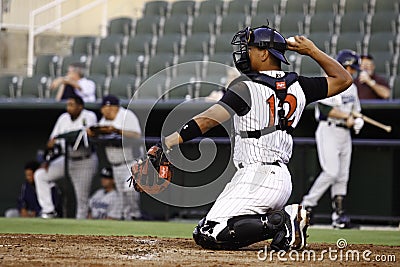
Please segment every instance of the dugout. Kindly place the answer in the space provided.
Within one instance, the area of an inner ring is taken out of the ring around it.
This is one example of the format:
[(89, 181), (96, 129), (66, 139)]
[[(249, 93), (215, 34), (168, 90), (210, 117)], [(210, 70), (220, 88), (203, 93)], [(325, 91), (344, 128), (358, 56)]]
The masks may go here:
[[(373, 126), (366, 124), (360, 134), (353, 139), (353, 150), (349, 191), (346, 207), (351, 217), (357, 220), (367, 222), (393, 222), (398, 221), (400, 214), (400, 164), (400, 134), (397, 126), (400, 122), (400, 101), (375, 101), (361, 102), (364, 114), (393, 127), (393, 132), (389, 134)], [(12, 102), (0, 102), (0, 115), (3, 121), (1, 143), (2, 153), (0, 154), (2, 187), (0, 189), (0, 213), (2, 217), (5, 210), (16, 205), (16, 201), (23, 178), (23, 167), (25, 162), (36, 157), (37, 150), (43, 148), (58, 116), (65, 111), (65, 104), (45, 101), (31, 102), (16, 100)], [(289, 167), (293, 178), (293, 191), (289, 202), (300, 201), (320, 171), (314, 139), (316, 125), (313, 106), (308, 106), (304, 113), (299, 126), (294, 133), (295, 146)], [(184, 104), (179, 101), (167, 101), (156, 104), (148, 117), (147, 112), (152, 102), (136, 100), (129, 106), (136, 113), (147, 136), (159, 137), (162, 126), (168, 120), (168, 116), (179, 104), (181, 117), (174, 117), (166, 128), (167, 132), (172, 131), (182, 125), (183, 120), (209, 107), (211, 103), (196, 101)], [(224, 173), (227, 180), (234, 171), (230, 156), (229, 133), (222, 126), (211, 131), (208, 136), (216, 139), (218, 152), (215, 162), (207, 169), (197, 173), (178, 171), (176, 183), (188, 186), (194, 186), (211, 181), (224, 170), (228, 170)], [(183, 208), (163, 204), (148, 196), (142, 194), (142, 208), (150, 217), (157, 219), (169, 219), (174, 217), (187, 218), (197, 218), (205, 213), (210, 206), (209, 204), (194, 208)], [(330, 208), (329, 194), (325, 194), (316, 210), (317, 218), (323, 220), (329, 218)], [(66, 178), (62, 185), (68, 202), (67, 215), (73, 218), (74, 198), (72, 186)], [(182, 146), (183, 154), (193, 158), (198, 157), (197, 142), (191, 142)], [(87, 108), (96, 112), (100, 118), (99, 103), (87, 104)], [(99, 187), (99, 177), (94, 179), (93, 190)], [(105, 164), (104, 158), (100, 158), (100, 164)], [(149, 144), (157, 138), (149, 139)], [(189, 194), (183, 198), (191, 198)], [(129, 103), (123, 102), (124, 107)], [(145, 125), (146, 116), (148, 121)]]

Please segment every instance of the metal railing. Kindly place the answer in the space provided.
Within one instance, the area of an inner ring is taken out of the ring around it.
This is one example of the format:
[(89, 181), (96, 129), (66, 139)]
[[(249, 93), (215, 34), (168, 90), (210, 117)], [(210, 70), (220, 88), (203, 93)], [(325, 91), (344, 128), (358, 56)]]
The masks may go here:
[[(106, 27), (107, 23), (108, 3), (108, 0), (95, 0), (61, 17), (61, 4), (69, 0), (55, 0), (34, 10), (30, 12), (29, 16), (28, 35), (28, 54), (27, 61), (28, 59), (27, 75), (31, 77), (33, 73), (34, 55), (34, 37), (48, 30), (53, 29), (59, 27), (62, 23), (75, 17), (91, 9), (100, 5), (103, 5), (103, 10), (101, 26), (101, 36), (105, 36), (107, 31)], [(40, 14), (56, 7), (56, 12), (59, 16), (58, 18), (42, 26), (36, 27), (35, 22), (35, 18)]]

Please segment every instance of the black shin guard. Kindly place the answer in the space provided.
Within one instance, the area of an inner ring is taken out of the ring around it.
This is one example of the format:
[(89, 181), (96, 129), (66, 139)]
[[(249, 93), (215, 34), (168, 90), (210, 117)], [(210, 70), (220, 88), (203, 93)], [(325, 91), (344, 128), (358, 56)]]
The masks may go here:
[(217, 242), (223, 243), (226, 249), (235, 249), (246, 246), (264, 240), (274, 238), (275, 236), (280, 230), (284, 222), (285, 214), (281, 211), (272, 211), (265, 215), (249, 215), (237, 216), (230, 219), (226, 228), (217, 235)]

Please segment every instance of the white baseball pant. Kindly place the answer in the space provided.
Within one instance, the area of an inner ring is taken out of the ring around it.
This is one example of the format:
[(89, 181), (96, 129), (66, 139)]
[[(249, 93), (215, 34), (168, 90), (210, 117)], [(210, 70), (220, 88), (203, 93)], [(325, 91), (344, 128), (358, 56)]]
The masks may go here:
[(291, 194), (292, 188), (291, 176), (285, 164), (280, 163), (280, 166), (270, 165), (261, 165), (261, 163), (256, 163), (245, 166), (237, 171), (230, 182), (226, 186), (206, 216), (206, 221), (214, 221), (219, 223), (213, 229), (212, 237), (216, 237), (227, 226), (227, 222), (230, 218), (241, 215), (265, 214), (270, 210), (278, 210), (282, 209), (288, 200)]
[(337, 195), (347, 195), (347, 186), (349, 178), (349, 172), (352, 149), (352, 145), (350, 131), (347, 129), (333, 125), (329, 125), (326, 121), (321, 121), (316, 131), (316, 140), (319, 160), (322, 170), (322, 171), (315, 181), (307, 195), (303, 197), (302, 205), (305, 206), (313, 207), (317, 206), (319, 200), (329, 187), (331, 187), (331, 198)]
[[(88, 212), (88, 200), (91, 188), (92, 179), (97, 170), (98, 160), (96, 154), (93, 153), (89, 158), (74, 161), (69, 158), (68, 165), (68, 170), (74, 189), (77, 204), (76, 211), (76, 219), (86, 219)], [(65, 177), (65, 156), (61, 156), (51, 162), (47, 170), (43, 168), (37, 170), (34, 175), (35, 184), (39, 203), (42, 208), (42, 213), (49, 213), (54, 211), (55, 209), (52, 199), (51, 192), (52, 182)]]

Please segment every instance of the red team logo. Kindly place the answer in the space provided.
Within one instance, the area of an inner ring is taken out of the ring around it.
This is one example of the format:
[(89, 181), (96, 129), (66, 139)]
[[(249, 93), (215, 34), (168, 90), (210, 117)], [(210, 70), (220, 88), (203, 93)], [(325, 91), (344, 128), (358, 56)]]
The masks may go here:
[(286, 82), (284, 81), (277, 81), (275, 85), (276, 85), (276, 89), (279, 90), (287, 89), (286, 88)]

